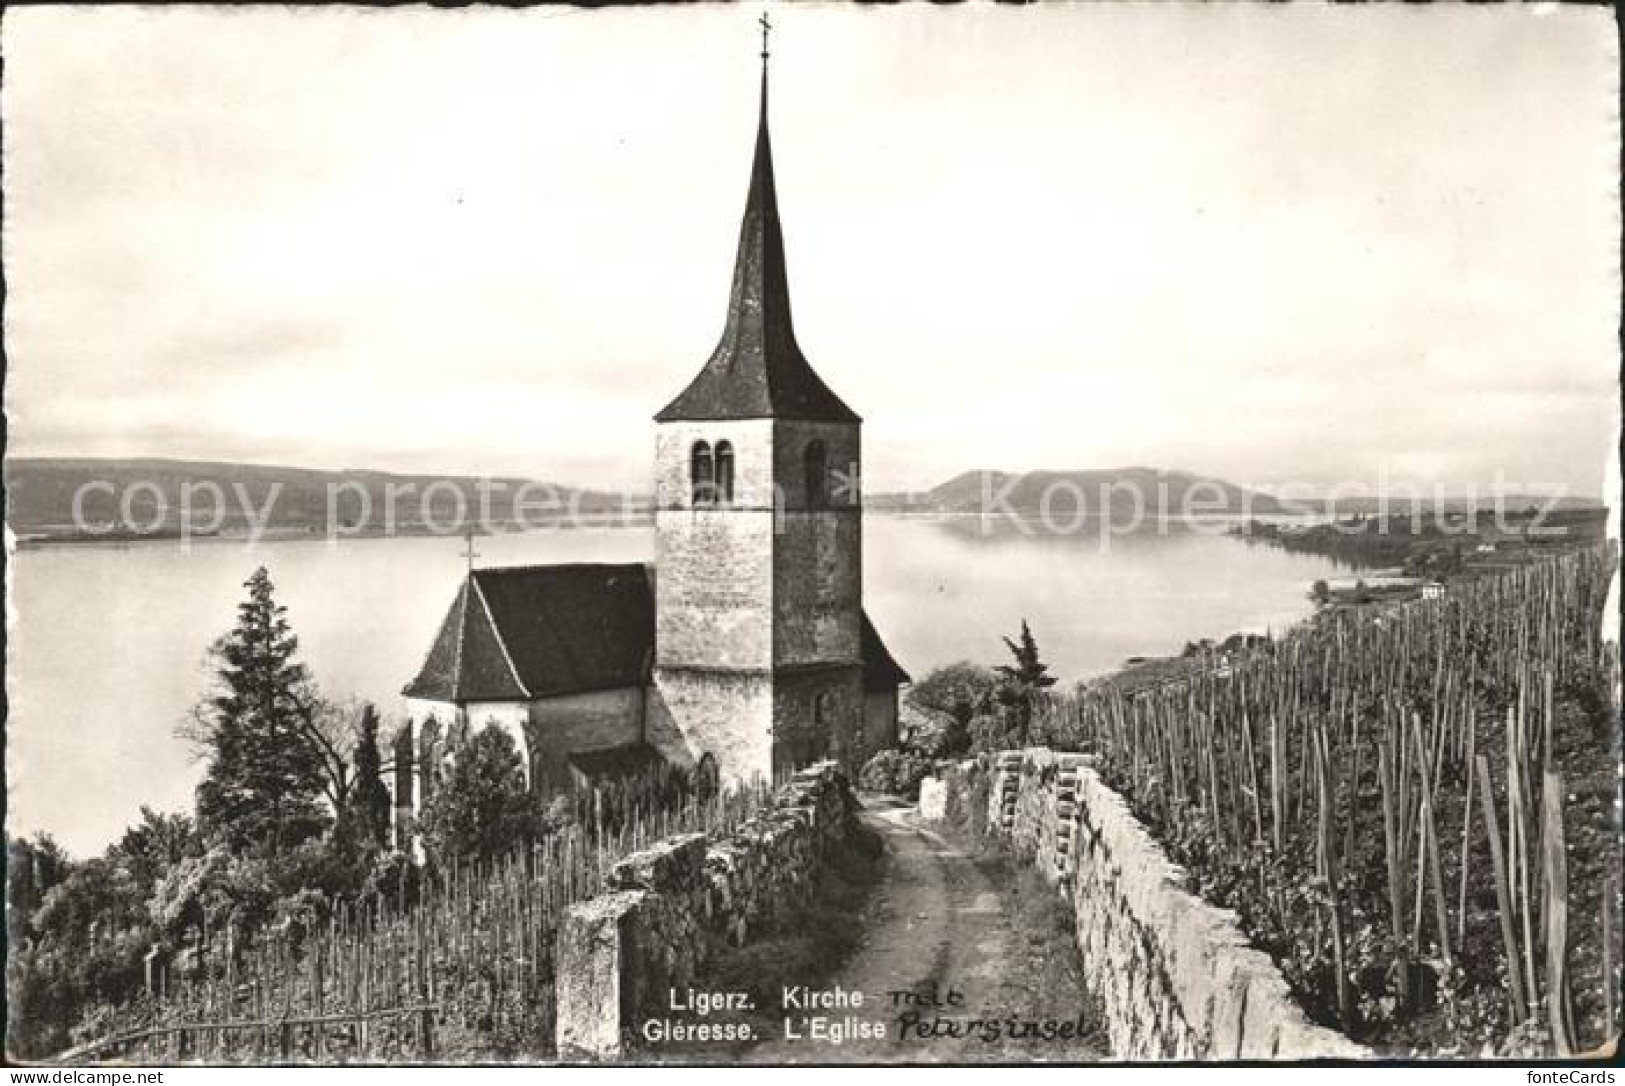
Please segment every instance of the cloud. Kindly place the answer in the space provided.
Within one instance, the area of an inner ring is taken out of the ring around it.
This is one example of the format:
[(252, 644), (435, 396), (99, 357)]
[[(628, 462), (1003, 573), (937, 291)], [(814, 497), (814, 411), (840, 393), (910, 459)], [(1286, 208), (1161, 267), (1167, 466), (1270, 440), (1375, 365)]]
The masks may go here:
[[(1383, 465), (1465, 486), (1507, 467), (1594, 492), (1613, 437), (1618, 315), (1616, 56), (1606, 11), (1060, 5), (1025, 9), (796, 9), (774, 58), (773, 127), (798, 333), (822, 375), (865, 416), (871, 487), (930, 483), (969, 467), (1182, 466), (1246, 480), (1368, 477)], [(647, 480), (651, 413), (702, 364), (720, 329), (757, 105), (749, 14), (730, 9), (471, 11), (154, 8), (18, 9), (5, 20), (8, 405), (17, 453), (185, 455), (419, 470), (496, 470), (634, 487)]]

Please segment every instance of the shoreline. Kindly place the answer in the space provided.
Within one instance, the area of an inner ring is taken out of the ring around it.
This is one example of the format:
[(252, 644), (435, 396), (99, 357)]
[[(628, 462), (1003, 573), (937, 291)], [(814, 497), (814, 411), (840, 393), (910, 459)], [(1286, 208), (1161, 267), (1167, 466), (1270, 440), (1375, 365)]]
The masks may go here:
[[(183, 544), (250, 544), (281, 542), (338, 544), (379, 539), (462, 539), (468, 536), (468, 527), (440, 529), (418, 524), (390, 528), (330, 529), (314, 526), (273, 526), (258, 531), (240, 530), (185, 533), (173, 529), (137, 534), (21, 533), (7, 525), (8, 540), (14, 552), (63, 548), (122, 548)], [(1259, 518), (1252, 514), (1147, 514), (1136, 529), (1118, 530), (1110, 514), (1079, 517), (1070, 531), (1051, 528), (1048, 533), (1060, 538), (1101, 534), (1098, 530), (1085, 532), (1080, 526), (1111, 525), (1110, 537), (1135, 535), (1146, 529), (1178, 525), (1215, 535), (1240, 536), (1224, 530), (1226, 526), (1244, 525)], [(588, 516), (556, 523), (529, 525), (507, 522), (476, 526), (472, 534), (477, 538), (547, 532), (613, 529), (653, 529), (655, 517), (614, 515), (601, 518)], [(1026, 511), (1016, 516), (951, 511), (935, 512), (906, 511), (881, 507), (863, 509), (863, 516), (922, 523), (993, 523), (1027, 527), (1044, 526), (1043, 516)], [(1280, 514), (1290, 520), (1316, 519), (1314, 514)]]
[[(467, 530), (437, 530), (418, 525), (390, 530), (372, 529), (336, 532), (292, 527), (268, 528), (256, 534), (248, 532), (183, 534), (173, 531), (129, 536), (105, 535), (65, 535), (59, 536), (15, 535), (12, 546), (17, 551), (90, 548), (121, 549), (179, 544), (200, 545), (283, 543), (320, 543), (338, 545), (346, 542), (385, 539), (417, 540), (422, 539), (462, 540), (467, 538)], [(494, 525), (495, 530), (475, 530), (475, 538), (557, 531), (654, 528), (654, 519), (645, 520), (589, 519), (566, 523), (530, 526)]]

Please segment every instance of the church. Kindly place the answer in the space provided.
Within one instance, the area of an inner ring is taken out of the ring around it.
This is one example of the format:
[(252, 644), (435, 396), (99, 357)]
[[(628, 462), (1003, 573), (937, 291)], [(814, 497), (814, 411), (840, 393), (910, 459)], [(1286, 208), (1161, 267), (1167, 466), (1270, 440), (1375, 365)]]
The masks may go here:
[(873, 752), (896, 744), (899, 686), (911, 681), (886, 648), (862, 607), (861, 420), (813, 371), (794, 336), (769, 136), (766, 55), (764, 47), (758, 128), (724, 329), (707, 363), (655, 417), (656, 564), (586, 564), (470, 569), (417, 675), (403, 690), (417, 719), (476, 730), (493, 723), (507, 730), (523, 753), (533, 788), (550, 791), (636, 772), (661, 762), (720, 783), (767, 776), (829, 757), (855, 769)]

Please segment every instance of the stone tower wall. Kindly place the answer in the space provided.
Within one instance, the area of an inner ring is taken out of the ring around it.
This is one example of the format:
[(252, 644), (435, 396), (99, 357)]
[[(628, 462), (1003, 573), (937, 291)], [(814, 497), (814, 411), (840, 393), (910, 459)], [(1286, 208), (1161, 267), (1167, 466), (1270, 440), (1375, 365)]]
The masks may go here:
[(817, 665), (856, 664), (860, 662), (861, 594), (861, 524), (858, 510), (786, 511), (775, 544), (773, 583), (773, 660), (779, 669)]
[(861, 490), (861, 449), (860, 424), (779, 420), (774, 423), (773, 459), (775, 472), (782, 489), (784, 509), (789, 510), (806, 510), (809, 506), (805, 473), (803, 469), (806, 447), (812, 440), (822, 440), (825, 446), (830, 476), (827, 508), (854, 509), (860, 508)]
[[(862, 598), (861, 555), (860, 435), (857, 424), (780, 421), (775, 425), (773, 458), (784, 501), (774, 560), (774, 661), (776, 668), (859, 664)], [(825, 444), (828, 468), (827, 502), (816, 508), (809, 502), (804, 465), (807, 446), (815, 440)]]
[(768, 672), (773, 666), (773, 598), (774, 518), (771, 510), (677, 509), (657, 512), (658, 553), (656, 579), (656, 665), (661, 668), (711, 669)]
[[(656, 480), (658, 550), (656, 582), (656, 681), (671, 726), (696, 754), (714, 753), (725, 776), (742, 777), (833, 756), (850, 761), (862, 744), (864, 709), (861, 682), (861, 516), (857, 474), (860, 453), (858, 425), (765, 420), (697, 421), (666, 422), (658, 426)], [(734, 464), (733, 500), (695, 506), (690, 474), (692, 448), (701, 439), (714, 450), (721, 440), (732, 444)], [(810, 502), (805, 466), (806, 448), (815, 439), (826, 446), (827, 501)]]
[(659, 510), (688, 509), (692, 505), (689, 473), (691, 449), (696, 441), (705, 441), (714, 449), (718, 442), (726, 440), (733, 446), (735, 463), (735, 508), (772, 509), (775, 505), (774, 421), (761, 420), (686, 421), (662, 423), (657, 426), (655, 464), (656, 505)]
[(658, 670), (650, 701), (646, 738), (662, 751), (679, 742), (696, 763), (708, 753), (715, 759), (722, 782), (747, 781), (757, 776), (770, 780), (773, 768), (774, 685), (770, 673), (738, 673), (710, 670)]
[(864, 704), (860, 667), (842, 667), (778, 673), (774, 678), (774, 770), (798, 769), (829, 758), (852, 766), (862, 734)]

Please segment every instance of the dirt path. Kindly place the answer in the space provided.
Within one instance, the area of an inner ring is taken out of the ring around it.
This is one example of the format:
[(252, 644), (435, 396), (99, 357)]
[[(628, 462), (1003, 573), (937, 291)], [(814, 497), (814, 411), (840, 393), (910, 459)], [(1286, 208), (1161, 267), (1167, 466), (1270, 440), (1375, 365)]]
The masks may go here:
[(1076, 1021), (1084, 1004), (1076, 973), (1056, 950), (1056, 933), (1027, 931), (1035, 919), (1035, 901), (1021, 902), (1012, 889), (1015, 875), (1002, 857), (975, 857), (918, 822), (912, 808), (873, 799), (863, 820), (883, 836), (888, 854), (886, 877), (870, 901), (861, 948), (820, 988), (863, 992), (864, 1004), (857, 1010), (785, 1011), (793, 1023), (819, 1013), (833, 1020), (851, 1016), (886, 1025), (887, 1038), (832, 1043), (778, 1038), (753, 1046), (744, 1056), (752, 1062), (902, 1062), (1077, 1061), (1099, 1059), (1102, 1052), (1088, 1039), (1007, 1038), (899, 1036), (899, 1017), (909, 1009), (895, 1005), (888, 992), (936, 990), (945, 998), (950, 988), (962, 995), (961, 1005), (914, 1008), (927, 1023), (939, 1016), (958, 1022), (1006, 1019)]

